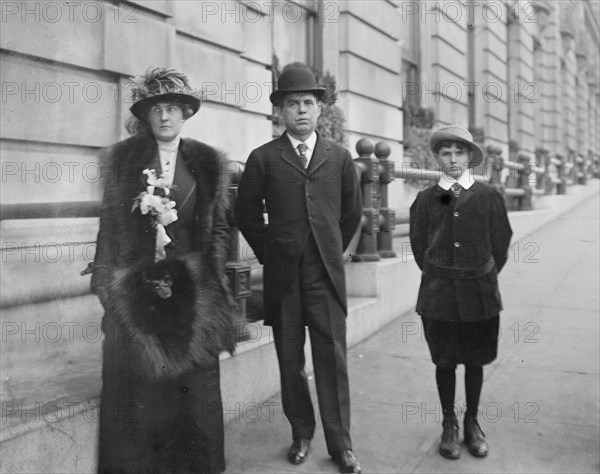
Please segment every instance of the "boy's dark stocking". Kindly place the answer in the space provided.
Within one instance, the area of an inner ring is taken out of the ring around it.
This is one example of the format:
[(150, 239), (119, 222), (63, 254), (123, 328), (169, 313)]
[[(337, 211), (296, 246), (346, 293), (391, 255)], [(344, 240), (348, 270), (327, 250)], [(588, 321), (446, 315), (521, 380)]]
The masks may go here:
[(455, 393), (456, 377), (454, 368), (450, 368), (436, 367), (436, 381), (441, 405), (444, 419), (456, 417), (454, 409)]
[(465, 373), (465, 385), (467, 405), (467, 409), (464, 421), (464, 439), (470, 453), (476, 457), (485, 457), (488, 453), (489, 448), (484, 434), (479, 425), (477, 419), (479, 400), (481, 392), (483, 380), (483, 368), (479, 366), (475, 367), (467, 365)]
[(483, 367), (479, 366), (465, 366), (465, 387), (467, 407), (466, 416), (477, 417), (479, 403), (483, 380)]
[(460, 447), (458, 439), (459, 431), (458, 422), (455, 415), (454, 406), (456, 378), (454, 368), (448, 368), (436, 367), (436, 380), (443, 413), (443, 430), (440, 443), (438, 448), (441, 455), (450, 459), (458, 459), (460, 456)]

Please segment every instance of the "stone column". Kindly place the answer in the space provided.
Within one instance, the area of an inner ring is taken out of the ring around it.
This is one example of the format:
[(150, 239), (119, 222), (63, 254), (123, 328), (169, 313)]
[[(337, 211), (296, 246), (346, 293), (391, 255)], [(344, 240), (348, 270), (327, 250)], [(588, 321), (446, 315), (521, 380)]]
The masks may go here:
[(561, 106), (562, 128), (561, 133), (563, 148), (569, 166), (571, 178), (575, 175), (575, 162), (577, 146), (577, 87), (576, 83), (577, 69), (577, 65), (575, 53), (575, 30), (572, 22), (574, 5), (570, 4), (559, 3), (560, 13), (560, 24), (559, 28), (562, 46), (561, 70)]
[(540, 44), (540, 50), (537, 54), (535, 82), (539, 85), (540, 93), (540, 115), (541, 122), (538, 129), (540, 133), (536, 135), (539, 144), (548, 150), (551, 156), (564, 153), (560, 131), (561, 131), (561, 85), (559, 47), (560, 38), (558, 28), (556, 8), (554, 2), (537, 2), (538, 36)]
[[(529, 13), (521, 3), (516, 3), (509, 10), (507, 29), (508, 41), (508, 96), (509, 134), (510, 140), (518, 144), (520, 154), (529, 157), (529, 163), (535, 163), (535, 110), (536, 104), (539, 100), (539, 90), (535, 80), (533, 68), (534, 60), (534, 53), (532, 36), (535, 32), (536, 23), (524, 21)], [(536, 187), (536, 176), (534, 172), (529, 177), (529, 183), (532, 187)]]

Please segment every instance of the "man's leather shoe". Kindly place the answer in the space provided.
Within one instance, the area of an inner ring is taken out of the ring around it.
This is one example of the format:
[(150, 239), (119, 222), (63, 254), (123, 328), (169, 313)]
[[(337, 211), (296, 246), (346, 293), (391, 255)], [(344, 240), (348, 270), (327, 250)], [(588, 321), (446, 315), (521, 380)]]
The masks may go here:
[(301, 438), (300, 439), (294, 440), (288, 452), (288, 458), (289, 462), (296, 465), (301, 464), (306, 461), (310, 449), (310, 445), (311, 439)]
[(450, 418), (444, 419), (442, 424), (443, 430), (439, 447), (439, 451), (441, 455), (449, 459), (458, 459), (460, 456), (459, 431), (458, 420), (455, 418)]
[(476, 457), (485, 457), (488, 453), (488, 445), (485, 439), (485, 436), (480, 427), (475, 417), (470, 416), (466, 416), (464, 420), (464, 440), (470, 454)]
[(362, 471), (361, 467), (358, 461), (351, 450), (342, 450), (337, 452), (332, 455), (333, 460), (338, 464), (340, 473), (361, 473)]

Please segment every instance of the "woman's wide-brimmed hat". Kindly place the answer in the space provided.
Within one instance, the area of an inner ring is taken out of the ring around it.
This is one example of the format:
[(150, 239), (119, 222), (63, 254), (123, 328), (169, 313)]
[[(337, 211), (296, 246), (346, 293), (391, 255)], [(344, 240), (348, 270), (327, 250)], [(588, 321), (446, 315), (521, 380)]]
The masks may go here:
[(147, 70), (145, 74), (135, 77), (131, 79), (133, 83), (132, 97), (134, 104), (130, 107), (130, 111), (138, 118), (143, 120), (149, 107), (159, 102), (172, 102), (189, 105), (194, 114), (199, 110), (201, 103), (201, 93), (192, 89), (188, 79), (183, 73), (171, 68), (158, 67)]
[(435, 153), (436, 146), (439, 142), (446, 141), (455, 141), (467, 144), (473, 152), (473, 156), (468, 166), (472, 168), (482, 163), (485, 157), (485, 153), (482, 147), (474, 141), (472, 134), (466, 129), (457, 125), (449, 125), (440, 128), (434, 131), (430, 139), (430, 148)]
[(296, 67), (285, 70), (280, 76), (278, 80), (278, 86), (276, 90), (270, 94), (270, 101), (275, 105), (279, 105), (281, 98), (288, 94), (297, 93), (303, 93), (307, 92), (314, 93), (318, 100), (322, 99), (325, 93), (326, 89), (318, 86), (315, 76), (311, 70), (307, 68)]

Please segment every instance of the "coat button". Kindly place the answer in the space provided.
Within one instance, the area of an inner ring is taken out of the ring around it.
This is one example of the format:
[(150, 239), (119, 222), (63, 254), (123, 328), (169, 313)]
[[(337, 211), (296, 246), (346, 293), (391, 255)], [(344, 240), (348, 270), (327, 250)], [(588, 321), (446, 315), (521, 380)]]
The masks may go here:
[(460, 247), (460, 243), (458, 242), (454, 242), (454, 247), (456, 247), (456, 248)]
[(457, 211), (453, 212), (453, 216), (456, 217), (460, 216), (459, 215), (459, 212), (455, 212)]

